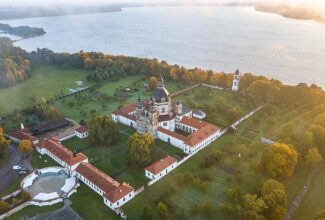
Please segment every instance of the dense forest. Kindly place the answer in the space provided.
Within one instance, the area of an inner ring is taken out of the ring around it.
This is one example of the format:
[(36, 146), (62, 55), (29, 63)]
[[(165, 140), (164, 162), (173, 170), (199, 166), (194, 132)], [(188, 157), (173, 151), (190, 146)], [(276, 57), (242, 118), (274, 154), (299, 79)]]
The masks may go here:
[(46, 33), (43, 28), (31, 27), (27, 26), (23, 26), (13, 27), (7, 24), (0, 23), (0, 31), (2, 31), (9, 34), (19, 36), (23, 38), (29, 38), (43, 35)]
[(0, 88), (11, 86), (28, 78), (31, 76), (31, 64), (27, 57), (27, 53), (20, 48), (14, 47), (12, 41), (8, 38), (0, 38)]

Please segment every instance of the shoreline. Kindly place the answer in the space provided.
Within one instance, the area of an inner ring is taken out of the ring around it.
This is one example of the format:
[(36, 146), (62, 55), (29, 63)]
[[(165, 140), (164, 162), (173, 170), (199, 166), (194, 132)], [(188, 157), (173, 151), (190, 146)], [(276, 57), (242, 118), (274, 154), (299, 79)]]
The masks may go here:
[[(19, 14), (23, 12), (18, 10), (13, 12), (12, 10), (2, 11), (0, 9), (0, 17), (0, 21), (9, 20), (25, 19), (32, 18), (37, 18), (52, 17), (56, 17), (74, 15), (85, 15), (89, 14), (106, 13), (121, 12), (123, 8), (111, 8), (109, 9), (98, 10), (90, 11), (74, 11), (76, 12), (60, 11), (57, 12), (53, 11), (41, 11), (40, 14), (32, 14), (35, 12), (31, 12), (31, 14), (29, 14), (25, 10), (26, 14)], [(11, 15), (7, 15), (1, 12), (7, 12)], [(16, 14), (14, 13), (18, 14), (20, 15), (14, 15)]]
[(318, 12), (312, 10), (312, 9), (300, 7), (294, 7), (289, 5), (283, 4), (277, 5), (276, 3), (275, 5), (261, 4), (262, 5), (257, 5), (254, 7), (256, 12), (260, 12), (272, 14), (279, 15), (285, 18), (304, 21), (312, 21), (320, 23), (325, 24), (325, 17), (322, 17), (322, 15), (318, 14)]

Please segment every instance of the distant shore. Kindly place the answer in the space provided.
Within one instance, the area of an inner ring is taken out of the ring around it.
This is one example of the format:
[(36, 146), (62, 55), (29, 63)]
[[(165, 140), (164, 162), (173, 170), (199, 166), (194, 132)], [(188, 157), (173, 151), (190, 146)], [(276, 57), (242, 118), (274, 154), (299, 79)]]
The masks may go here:
[(259, 11), (269, 13), (277, 14), (287, 18), (295, 19), (300, 20), (313, 20), (317, 22), (325, 23), (325, 16), (321, 12), (306, 6), (296, 6), (285, 4), (260, 4), (255, 7), (255, 11)]
[(46, 33), (43, 28), (32, 27), (26, 26), (13, 27), (7, 24), (0, 23), (0, 33), (4, 33), (21, 37), (23, 39), (25, 39), (40, 36), (46, 34)]
[(25, 7), (2, 9), (0, 7), (0, 20), (4, 20), (21, 19), (25, 18), (46, 17), (63, 16), (67, 15), (84, 14), (103, 13), (112, 12), (118, 12), (122, 10), (122, 8), (118, 7), (107, 6), (99, 7), (82, 7), (78, 6), (80, 7), (63, 8), (65, 7), (55, 7), (50, 9), (46, 8)]

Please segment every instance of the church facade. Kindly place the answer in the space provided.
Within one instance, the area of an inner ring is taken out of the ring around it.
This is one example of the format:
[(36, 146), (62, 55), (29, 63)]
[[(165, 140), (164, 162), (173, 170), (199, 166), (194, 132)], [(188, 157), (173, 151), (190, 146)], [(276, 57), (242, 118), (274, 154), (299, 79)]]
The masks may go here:
[[(145, 100), (139, 97), (136, 103), (120, 108), (112, 113), (112, 118), (115, 122), (124, 124), (137, 130), (137, 132), (141, 134), (146, 133), (150, 133), (154, 138), (159, 139), (183, 150), (185, 153), (190, 154), (205, 146), (217, 138), (221, 130), (215, 126), (197, 119), (192, 118), (193, 112), (189, 107), (179, 101), (173, 102), (172, 101), (170, 94), (165, 87), (163, 78), (160, 76), (158, 80), (158, 84), (156, 88), (149, 99)], [(176, 129), (184, 131), (189, 134), (187, 136), (181, 135), (175, 132)]]

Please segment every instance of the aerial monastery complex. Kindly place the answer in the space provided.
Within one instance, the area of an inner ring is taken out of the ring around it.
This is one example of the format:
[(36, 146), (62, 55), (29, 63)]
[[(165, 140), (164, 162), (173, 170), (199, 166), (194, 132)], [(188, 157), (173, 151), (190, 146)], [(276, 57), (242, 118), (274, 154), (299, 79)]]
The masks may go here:
[[(172, 101), (171, 95), (165, 87), (163, 78), (160, 75), (157, 87), (148, 99), (138, 98), (137, 102), (123, 107), (117, 110), (112, 113), (112, 120), (133, 128), (140, 134), (149, 133), (155, 138), (167, 143), (182, 150), (187, 156), (179, 161), (175, 157), (167, 156), (152, 164), (144, 169), (144, 175), (150, 179), (148, 186), (155, 182), (170, 172), (183, 162), (221, 136), (226, 130), (223, 131), (214, 125), (202, 120), (206, 117), (206, 113), (201, 110), (194, 111), (180, 101)], [(119, 214), (121, 213), (119, 208), (133, 198), (139, 192), (135, 191), (133, 187), (126, 183), (120, 183), (97, 168), (88, 161), (88, 157), (82, 153), (73, 152), (61, 144), (61, 141), (69, 138), (76, 137), (83, 139), (87, 138), (89, 134), (87, 126), (82, 126), (74, 129), (72, 133), (65, 138), (51, 137), (40, 140), (33, 135), (39, 134), (66, 126), (70, 123), (67, 119), (59, 119), (40, 124), (30, 129), (25, 128), (21, 124), (21, 129), (13, 132), (10, 132), (8, 136), (14, 142), (18, 143), (25, 139), (30, 140), (41, 155), (47, 155), (60, 164), (64, 168), (58, 169), (57, 167), (47, 168), (42, 171), (35, 171), (24, 180), (27, 189), (31, 188), (34, 182), (43, 176), (40, 176), (44, 170), (44, 176), (50, 175), (55, 176), (66, 175), (71, 184), (68, 184), (70, 188), (62, 192), (50, 195), (40, 194), (46, 199), (51, 198), (52, 202), (54, 197), (61, 200), (75, 192), (75, 188), (79, 186), (77, 178), (101, 196), (105, 204)], [(231, 90), (235, 92), (239, 90), (240, 72), (237, 70), (234, 76)], [(239, 123), (254, 113), (250, 113), (249, 116), (245, 116), (244, 119), (239, 119)]]
[[(158, 80), (158, 86), (153, 92), (151, 97), (147, 100), (142, 100), (140, 96), (136, 103), (123, 107), (112, 113), (112, 119), (116, 122), (121, 123), (134, 128), (141, 134), (148, 132), (155, 138), (159, 139), (181, 149), (187, 154), (191, 154), (196, 152), (216, 139), (220, 134), (221, 129), (209, 123), (193, 118), (193, 111), (187, 106), (179, 101), (172, 102), (170, 94), (165, 87), (163, 78), (160, 76)], [(177, 130), (187, 133), (189, 135), (185, 136), (178, 133)], [(203, 118), (204, 113), (200, 111), (200, 115), (194, 115)]]

